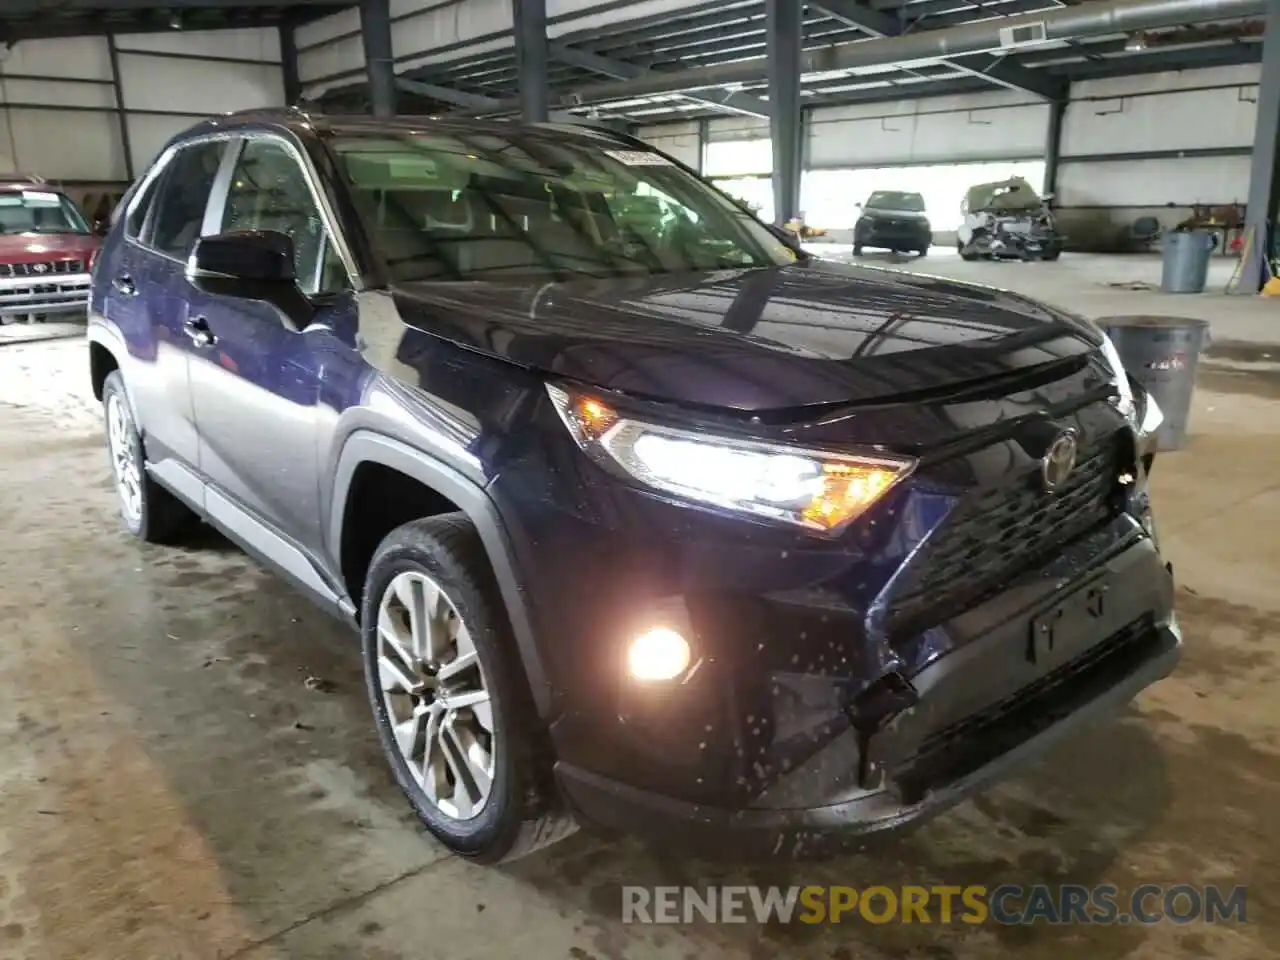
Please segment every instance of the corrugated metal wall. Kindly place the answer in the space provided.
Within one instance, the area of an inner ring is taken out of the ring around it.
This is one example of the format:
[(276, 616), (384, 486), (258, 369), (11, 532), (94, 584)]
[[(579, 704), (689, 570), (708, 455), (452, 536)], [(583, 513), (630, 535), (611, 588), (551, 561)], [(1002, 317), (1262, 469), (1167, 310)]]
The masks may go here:
[(115, 38), (119, 76), (114, 75), (109, 40), (101, 37), (19, 41), (0, 64), (0, 167), (37, 173), (50, 180), (87, 185), (119, 184), (143, 171), (169, 136), (212, 114), (257, 106), (284, 105), (278, 33), (274, 28), (121, 36)]

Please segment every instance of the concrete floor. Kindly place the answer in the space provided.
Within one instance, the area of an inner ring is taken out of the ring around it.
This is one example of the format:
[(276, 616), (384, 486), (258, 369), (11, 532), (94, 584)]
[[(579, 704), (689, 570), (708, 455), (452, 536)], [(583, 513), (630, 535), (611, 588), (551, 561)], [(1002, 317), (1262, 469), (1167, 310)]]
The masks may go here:
[[(96, 408), (86, 394), (84, 345), (64, 342), (0, 347), (0, 613), (8, 627), (0, 656), (0, 870), (0, 958), (16, 960), (508, 960), (721, 960), (987, 960), (1016, 952), (1029, 960), (1277, 957), (1280, 938), (1280, 644), (1280, 552), (1275, 535), (1280, 508), (1280, 374), (1272, 369), (1203, 368), (1187, 450), (1162, 456), (1154, 478), (1161, 531), (1181, 582), (1178, 602), (1188, 645), (1182, 667), (1120, 718), (1092, 729), (1017, 778), (877, 854), (811, 866), (747, 870), (685, 862), (678, 853), (581, 835), (512, 867), (485, 870), (447, 856), (417, 827), (383, 768), (364, 697), (354, 639), (214, 535), (187, 549), (149, 548), (127, 539), (117, 527)], [(1143, 883), (1248, 884), (1250, 924), (1002, 928), (910, 925), (635, 927), (620, 924), (620, 884), (766, 884), (1113, 883), (1127, 890)], [(330, 693), (308, 688), (312, 675), (331, 682)]]

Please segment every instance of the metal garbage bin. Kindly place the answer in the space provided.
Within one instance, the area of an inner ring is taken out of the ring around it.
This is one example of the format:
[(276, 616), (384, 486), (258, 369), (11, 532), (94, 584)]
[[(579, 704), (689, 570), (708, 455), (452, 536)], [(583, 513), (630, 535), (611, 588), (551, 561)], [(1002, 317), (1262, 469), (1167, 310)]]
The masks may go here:
[(1206, 287), (1211, 254), (1216, 244), (1216, 236), (1212, 231), (1200, 230), (1187, 230), (1165, 233), (1162, 242), (1162, 263), (1161, 290), (1170, 293), (1202, 293)]
[(1139, 315), (1100, 318), (1097, 323), (1110, 337), (1125, 368), (1157, 402), (1164, 418), (1156, 434), (1156, 450), (1180, 449), (1185, 440), (1198, 361), (1208, 338), (1208, 321), (1189, 318)]

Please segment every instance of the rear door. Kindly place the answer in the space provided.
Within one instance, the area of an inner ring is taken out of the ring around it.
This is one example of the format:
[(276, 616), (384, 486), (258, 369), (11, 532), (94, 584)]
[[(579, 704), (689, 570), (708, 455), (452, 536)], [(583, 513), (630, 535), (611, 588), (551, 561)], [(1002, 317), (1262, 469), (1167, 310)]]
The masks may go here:
[(198, 469), (199, 450), (189, 378), (189, 360), (194, 344), (184, 327), (192, 288), (185, 278), (185, 261), (197, 238), (203, 233), (210, 192), (228, 142), (223, 138), (193, 142), (177, 149), (144, 189), (138, 204), (130, 209), (125, 241), (116, 257), (101, 266), (107, 280), (106, 313), (128, 340), (131, 363), (126, 378), (150, 461), (171, 484), (182, 483), (174, 468), (190, 473)]

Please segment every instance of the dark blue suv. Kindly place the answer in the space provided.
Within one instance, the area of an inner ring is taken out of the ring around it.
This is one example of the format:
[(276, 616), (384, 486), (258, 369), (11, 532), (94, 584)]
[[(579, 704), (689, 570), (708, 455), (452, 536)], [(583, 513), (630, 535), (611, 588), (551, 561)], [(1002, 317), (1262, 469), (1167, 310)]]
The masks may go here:
[(669, 157), (628, 136), (584, 128), (426, 119), (339, 119), (290, 111), (231, 115), (205, 122), (173, 140), (124, 201), (94, 270), (90, 332), (92, 385), (101, 400), (125, 526), (144, 541), (176, 541), (195, 518), (210, 523), (359, 631), (376, 725), (396, 779), (430, 829), (453, 850), (488, 862), (528, 851), (585, 822), (643, 833), (697, 851), (809, 856), (917, 822), (999, 777), (1104, 708), (1121, 704), (1170, 670), (1178, 653), (1171, 574), (1158, 553), (1146, 497), (1147, 435), (1159, 412), (1127, 379), (1111, 346), (1090, 323), (1000, 290), (817, 260)]

